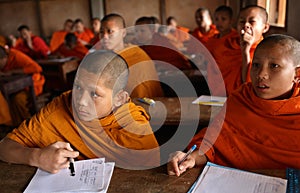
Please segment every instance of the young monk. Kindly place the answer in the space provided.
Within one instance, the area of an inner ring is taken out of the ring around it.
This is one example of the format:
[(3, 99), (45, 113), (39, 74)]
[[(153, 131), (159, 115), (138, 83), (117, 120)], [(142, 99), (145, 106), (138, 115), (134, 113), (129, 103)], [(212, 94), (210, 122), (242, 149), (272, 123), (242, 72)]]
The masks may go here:
[(184, 157), (185, 153), (176, 151), (175, 155), (168, 164), (168, 173), (171, 175), (180, 175), (189, 168), (202, 165), (209, 161), (218, 164), (231, 167), (243, 169), (284, 169), (288, 167), (299, 168), (300, 158), (300, 149), (299, 145), (300, 137), (300, 132), (299, 128), (300, 120), (300, 87), (299, 82), (300, 54), (300, 42), (290, 36), (282, 35), (273, 35), (264, 39), (258, 46), (255, 51), (251, 71), (251, 77), (252, 83), (245, 83), (228, 97), (226, 104), (221, 113), (217, 115), (211, 125), (207, 128), (201, 131), (195, 136), (190, 144), (197, 144), (198, 150), (194, 152), (178, 167), (178, 161)]
[(149, 123), (149, 117), (146, 113), (143, 108), (135, 105), (131, 102), (128, 94), (124, 89), (127, 83), (128, 73), (128, 67), (125, 61), (118, 55), (110, 51), (99, 50), (87, 55), (81, 63), (76, 75), (73, 91), (68, 91), (53, 100), (29, 121), (24, 121), (21, 125), (6, 136), (0, 143), (0, 159), (7, 162), (35, 166), (52, 173), (57, 173), (60, 169), (67, 168), (69, 164), (68, 158), (86, 159), (100, 157), (105, 157), (107, 161), (114, 161), (118, 167), (135, 168), (145, 168), (159, 165), (159, 154), (158, 145)]
[(168, 32), (172, 34), (178, 41), (182, 43), (188, 40), (189, 40), (190, 36), (189, 35), (190, 29), (182, 26), (179, 26), (175, 17), (171, 16), (167, 18), (167, 20)]
[(22, 25), (18, 27), (18, 30), (20, 34), (20, 38), (16, 39), (13, 37), (11, 37), (13, 47), (29, 56), (33, 59), (42, 59), (47, 58), (50, 53), (50, 50), (48, 46), (42, 38), (38, 36), (32, 34), (32, 32), (28, 26), (26, 25)]
[(64, 23), (63, 29), (58, 31), (55, 31), (52, 35), (50, 42), (50, 48), (51, 52), (54, 52), (58, 47), (64, 43), (64, 40), (67, 33), (72, 32), (74, 23), (73, 24), (73, 20), (69, 19), (67, 19)]
[(196, 10), (195, 15), (195, 19), (198, 27), (193, 30), (192, 35), (205, 45), (209, 39), (219, 32), (218, 31), (213, 23), (209, 10), (205, 8), (200, 8)]
[(80, 60), (82, 60), (89, 50), (83, 45), (77, 41), (77, 38), (74, 33), (69, 33), (67, 34), (66, 34), (64, 43), (61, 45), (60, 45), (58, 49), (53, 52), (53, 55), (55, 55), (59, 57), (75, 57), (79, 59)]
[(80, 19), (76, 19), (74, 22), (74, 28), (75, 32), (74, 32), (77, 37), (79, 42), (85, 46), (89, 46), (90, 41), (94, 38), (94, 33), (89, 28), (85, 27), (85, 26), (82, 20)]
[[(35, 93), (38, 97), (43, 91), (43, 87), (45, 82), (45, 78), (42, 74), (42, 67), (28, 56), (17, 50), (12, 48), (10, 49), (0, 46), (0, 73), (1, 75), (24, 74), (28, 74), (32, 75), (33, 84)], [(18, 125), (24, 120), (31, 117), (31, 114), (28, 107), (28, 95), (27, 91), (23, 91), (15, 94), (12, 98), (13, 109), (10, 109), (15, 121), (12, 125)]]
[[(210, 40), (207, 47), (213, 56), (217, 64), (218, 69), (214, 65), (207, 66), (207, 73), (208, 83), (212, 95), (223, 96), (228, 96), (242, 84), (247, 79), (242, 77), (246, 76), (247, 72), (250, 68), (250, 60), (253, 56), (254, 51), (257, 45), (263, 38), (263, 34), (268, 31), (269, 25), (267, 21), (268, 15), (264, 8), (255, 5), (251, 5), (241, 9), (238, 18), (238, 34), (232, 29), (230, 24), (231, 18), (230, 19), (231, 12), (229, 8), (225, 7), (216, 12), (215, 16), (222, 15), (223, 18), (227, 18), (227, 29), (219, 27), (221, 31), (219, 35), (223, 34), (223, 37)], [(225, 94), (220, 84), (215, 84), (215, 77), (217, 73), (219, 69), (223, 78), (226, 90)], [(246, 29), (248, 30), (247, 34), (243, 33)], [(250, 81), (249, 77), (246, 81)]]
[(163, 36), (159, 33), (155, 32), (155, 26), (153, 22), (151, 17), (141, 17), (136, 20), (135, 25), (135, 38), (134, 43), (138, 45), (149, 55), (152, 60), (155, 60), (157, 70), (160, 71), (170, 70), (169, 65), (172, 65), (180, 69), (191, 69), (192, 67), (188, 60), (170, 41), (167, 37)]
[(129, 76), (128, 84), (126, 88), (132, 98), (139, 97), (154, 97), (163, 96), (164, 94), (160, 84), (158, 76), (155, 67), (153, 63), (149, 57), (142, 49), (137, 46), (129, 45), (124, 43), (124, 38), (126, 35), (125, 22), (122, 16), (115, 14), (111, 14), (104, 16), (101, 21), (100, 40), (99, 44), (97, 49), (103, 49), (112, 50), (118, 53), (125, 59), (129, 66), (130, 75)]

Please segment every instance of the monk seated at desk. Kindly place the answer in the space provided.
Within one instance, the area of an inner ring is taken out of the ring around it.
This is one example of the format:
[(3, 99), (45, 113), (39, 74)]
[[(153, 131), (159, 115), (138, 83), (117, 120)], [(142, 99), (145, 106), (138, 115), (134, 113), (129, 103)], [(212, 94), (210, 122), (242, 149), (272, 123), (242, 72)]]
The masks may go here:
[(13, 163), (24, 164), (38, 167), (48, 172), (55, 173), (64, 168), (68, 168), (69, 164), (68, 158), (86, 159), (100, 157), (105, 157), (107, 161), (114, 161), (118, 167), (135, 169), (140, 168), (149, 168), (159, 166), (160, 162), (160, 157), (158, 145), (149, 122), (149, 117), (143, 108), (135, 105), (131, 102), (128, 94), (124, 89), (127, 83), (128, 73), (128, 66), (124, 59), (111, 51), (107, 51), (99, 50), (87, 55), (82, 62), (77, 72), (73, 91), (68, 91), (53, 100), (30, 120), (24, 122), (5, 137), (0, 143), (0, 159), (7, 162)]
[[(0, 74), (5, 76), (15, 74), (31, 74), (33, 82), (35, 94), (40, 95), (43, 91), (43, 86), (45, 82), (45, 78), (41, 73), (42, 69), (36, 62), (26, 55), (19, 51), (13, 48), (9, 49), (5, 49), (4, 47), (0, 46)], [(28, 95), (27, 91), (22, 91), (15, 94), (12, 98), (13, 109), (10, 109), (13, 116), (14, 121), (13, 125), (18, 125), (24, 120), (31, 117), (31, 114), (29, 110), (28, 103)]]
[(66, 34), (64, 43), (59, 46), (58, 49), (51, 54), (60, 58), (68, 57), (72, 57), (72, 56), (77, 58), (81, 61), (88, 52), (88, 49), (83, 45), (79, 42), (78, 42), (77, 38), (74, 33), (69, 33), (67, 34)]
[(182, 164), (178, 165), (179, 161), (187, 154), (177, 151), (168, 164), (168, 173), (171, 175), (180, 175), (188, 169), (195, 166), (204, 165), (207, 161), (226, 166), (243, 169), (273, 169), (300, 168), (300, 149), (299, 145), (300, 137), (300, 94), (299, 78), (300, 56), (300, 42), (293, 38), (285, 35), (272, 35), (264, 39), (257, 47), (254, 54), (253, 63), (251, 70), (251, 77), (252, 83), (245, 83), (236, 91), (229, 96), (223, 109), (214, 119), (211, 125), (206, 129), (200, 131), (193, 139), (189, 146), (190, 147), (196, 144), (199, 149), (193, 152)]

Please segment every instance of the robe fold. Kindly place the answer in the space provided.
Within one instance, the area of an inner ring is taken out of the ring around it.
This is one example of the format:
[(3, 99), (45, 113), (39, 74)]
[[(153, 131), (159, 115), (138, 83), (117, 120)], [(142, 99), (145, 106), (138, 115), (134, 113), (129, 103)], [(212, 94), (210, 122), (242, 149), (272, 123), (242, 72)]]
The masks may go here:
[(147, 97), (160, 97), (164, 96), (163, 90), (162, 90), (155, 66), (151, 59), (140, 47), (131, 45), (118, 52), (125, 60), (129, 67), (129, 72), (128, 83), (126, 89), (129, 93), (132, 98), (140, 97), (138, 98)]
[(11, 120), (12, 121), (9, 108), (8, 104), (1, 92), (0, 93), (0, 107), (1, 105), (0, 112), (0, 125), (10, 125), (12, 124)]
[(210, 30), (206, 33), (202, 33), (199, 28), (195, 28), (193, 32), (192, 31), (192, 35), (206, 46), (206, 44), (210, 38), (211, 38), (217, 34), (218, 34), (218, 31), (215, 25), (211, 25), (210, 28)]
[(287, 167), (300, 168), (300, 104), (299, 85), (295, 87), (293, 96), (288, 99), (280, 100), (266, 100), (256, 96), (252, 87), (251, 83), (245, 83), (237, 90), (229, 96), (223, 109), (214, 119), (212, 123), (209, 127), (202, 130), (195, 136), (189, 146), (190, 148), (193, 144), (197, 144), (201, 151), (205, 153), (209, 161), (222, 165), (243, 169), (286, 169)]
[(76, 57), (81, 60), (83, 59), (86, 54), (87, 54), (89, 50), (83, 45), (79, 43), (77, 43), (75, 47), (71, 49), (64, 44), (60, 45), (57, 50), (54, 51), (53, 54), (65, 57)]
[(81, 33), (76, 32), (74, 33), (78, 39), (80, 39), (88, 43), (94, 38), (94, 34), (90, 29), (86, 28), (83, 29), (85, 30)]
[(50, 42), (50, 48), (51, 52), (54, 52), (57, 48), (58, 50), (58, 47), (64, 43), (65, 37), (68, 32), (63, 30), (59, 30), (61, 31), (55, 31), (52, 35)]
[(115, 161), (117, 166), (132, 169), (153, 167), (159, 165), (160, 159), (158, 144), (149, 123), (149, 117), (143, 108), (135, 105), (131, 102), (126, 103), (107, 116), (99, 119), (88, 122), (82, 122), (76, 116), (76, 112), (72, 112), (72, 98), (71, 91), (67, 91), (52, 101), (38, 113), (32, 117), (30, 121), (25, 121), (17, 128), (7, 135), (7, 137), (27, 147), (45, 147), (55, 142), (60, 141), (69, 142), (73, 149), (80, 152), (78, 159), (85, 159), (99, 157), (105, 157), (107, 161)]

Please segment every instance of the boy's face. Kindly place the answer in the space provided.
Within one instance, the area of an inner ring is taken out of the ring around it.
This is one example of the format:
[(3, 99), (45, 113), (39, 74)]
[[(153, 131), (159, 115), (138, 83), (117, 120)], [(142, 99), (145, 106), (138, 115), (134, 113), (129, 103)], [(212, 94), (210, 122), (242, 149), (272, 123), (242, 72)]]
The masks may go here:
[(210, 26), (212, 24), (212, 20), (210, 16), (208, 11), (199, 11), (201, 12), (197, 12), (195, 16), (195, 18), (196, 22), (199, 27), (204, 28), (207, 26)]
[(115, 107), (114, 102), (112, 89), (106, 87), (103, 83), (104, 79), (93, 73), (89, 72), (84, 69), (80, 69), (78, 73), (74, 82), (73, 95), (73, 100), (76, 111), (80, 120), (85, 121), (90, 121), (94, 119), (98, 119), (106, 116), (110, 114)]
[(93, 20), (92, 25), (94, 34), (95, 33), (99, 33), (101, 24), (99, 20)]
[(66, 22), (64, 26), (64, 30), (68, 32), (71, 32), (73, 27), (73, 22), (67, 21), (69, 22)]
[(267, 44), (257, 49), (254, 56), (251, 71), (251, 78), (253, 87), (255, 92), (258, 97), (265, 99), (282, 99), (290, 97), (293, 85), (293, 81), (296, 75), (296, 69), (293, 61), (290, 55), (282, 45), (274, 44)]
[(152, 38), (154, 31), (151, 30), (149, 25), (144, 24), (140, 24), (142, 25), (136, 25), (135, 28), (135, 34), (136, 40), (137, 40), (139, 44), (148, 44), (152, 42)]
[(120, 27), (120, 25), (114, 20), (110, 20), (101, 23), (100, 33), (100, 37), (101, 45), (105, 49), (110, 50), (117, 51), (121, 50), (118, 48), (122, 45), (123, 45), (124, 40), (123, 40), (126, 35), (126, 31)]
[(261, 10), (258, 8), (250, 8), (241, 12), (239, 16), (238, 21), (237, 29), (241, 37), (243, 36), (243, 33), (246, 33), (254, 37), (256, 43), (258, 41), (262, 38), (262, 34), (266, 32), (268, 30), (266, 22), (262, 15)]
[(225, 33), (231, 30), (232, 26), (232, 21), (228, 13), (224, 11), (217, 11), (219, 12), (215, 12), (214, 16), (215, 24), (217, 28), (220, 33)]
[(26, 40), (30, 38), (31, 38), (31, 31), (30, 31), (26, 29), (22, 29), (20, 32), (20, 37), (21, 35), (22, 39)]
[(84, 27), (83, 23), (79, 22), (77, 22), (74, 26), (76, 32), (80, 33), (84, 32)]

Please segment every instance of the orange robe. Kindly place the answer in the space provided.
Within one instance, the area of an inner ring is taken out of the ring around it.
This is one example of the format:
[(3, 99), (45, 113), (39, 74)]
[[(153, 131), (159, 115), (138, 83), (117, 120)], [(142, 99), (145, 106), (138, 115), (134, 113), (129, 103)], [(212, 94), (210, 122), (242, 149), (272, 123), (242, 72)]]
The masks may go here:
[(86, 159), (100, 157), (105, 157), (107, 161), (115, 161), (118, 167), (133, 168), (145, 168), (159, 165), (160, 159), (158, 144), (149, 124), (149, 117), (143, 108), (135, 105), (131, 102), (126, 103), (104, 118), (98, 119), (88, 122), (81, 122), (76, 116), (76, 112), (72, 112), (72, 96), (71, 91), (67, 91), (60, 96), (54, 99), (29, 121), (24, 122), (17, 128), (7, 135), (7, 137), (27, 147), (45, 147), (55, 142), (60, 141), (69, 142), (73, 149), (80, 152), (79, 159)]
[(129, 46), (118, 53), (123, 57), (127, 63), (129, 67), (129, 74), (128, 83), (126, 89), (129, 93), (132, 98), (141, 97), (160, 97), (164, 95), (160, 83), (154, 64), (147, 54), (138, 46)]
[(193, 32), (192, 33), (193, 36), (205, 45), (206, 45), (206, 44), (210, 38), (211, 38), (217, 34), (218, 34), (218, 30), (217, 30), (215, 25), (211, 25), (210, 28), (210, 30), (206, 33), (202, 33), (199, 28), (195, 28)]
[(155, 60), (156, 68), (160, 71), (168, 70), (170, 69), (169, 65), (175, 66), (176, 67), (180, 69), (192, 69), (191, 65), (186, 57), (165, 37), (160, 35), (159, 33), (155, 33), (152, 39), (152, 43), (149, 45), (144, 45), (140, 46), (149, 56), (152, 60)]
[(63, 30), (59, 30), (61, 31), (57, 31), (53, 33), (50, 41), (50, 48), (51, 52), (54, 52), (57, 48), (58, 50), (58, 47), (64, 43), (65, 37), (68, 32)]
[(72, 57), (72, 56), (76, 57), (81, 60), (83, 59), (86, 54), (87, 54), (89, 50), (83, 45), (79, 43), (77, 43), (75, 47), (71, 49), (64, 44), (60, 45), (58, 49), (52, 54), (57, 55), (65, 57)]
[(84, 28), (84, 32), (80, 33), (76, 32), (74, 33), (78, 39), (84, 40), (84, 41), (88, 43), (94, 38), (94, 34), (90, 29), (86, 28)]
[(0, 125), (4, 124), (5, 125), (10, 125), (12, 124), (11, 120), (12, 121), (10, 113), (9, 107), (6, 100), (5, 99), (1, 92), (0, 93), (0, 107), (1, 105), (0, 112)]
[[(207, 78), (209, 87), (212, 95), (221, 96), (225, 96), (230, 94), (239, 87), (242, 83), (242, 56), (240, 44), (240, 38), (236, 30), (232, 30), (230, 33), (220, 38), (217, 37), (217, 35), (209, 40), (206, 45), (215, 60), (217, 65), (207, 65)], [(222, 84), (217, 84), (215, 80), (218, 73), (220, 71), (224, 81), (226, 93), (224, 93), (224, 86), (222, 89)], [(257, 45), (258, 44), (254, 44), (250, 50), (250, 55), (252, 59), (254, 52)], [(250, 75), (248, 72), (247, 80), (250, 81)], [(250, 65), (248, 69), (250, 71)]]
[(295, 86), (293, 96), (288, 99), (280, 100), (267, 100), (257, 97), (254, 92), (251, 83), (245, 83), (235, 92), (230, 95), (227, 100), (226, 105), (218, 115), (214, 119), (208, 128), (201, 130), (193, 139), (189, 146), (197, 144), (207, 157), (209, 161), (226, 166), (243, 169), (284, 169), (288, 167), (296, 168), (300, 169), (300, 104), (299, 85)]
[(32, 74), (32, 77), (34, 86), (35, 94), (38, 95), (42, 93), (43, 91), (43, 86), (45, 82), (45, 77), (41, 74), (42, 70), (42, 69), (37, 62), (36, 62), (26, 55), (19, 51), (15, 49), (11, 48), (9, 52), (7, 62), (5, 66), (3, 67), (2, 72), (9, 72), (10, 70), (17, 69), (23, 69), (24, 73), (27, 74)]

